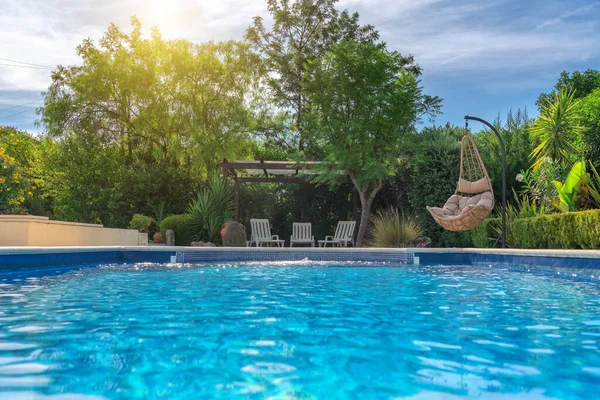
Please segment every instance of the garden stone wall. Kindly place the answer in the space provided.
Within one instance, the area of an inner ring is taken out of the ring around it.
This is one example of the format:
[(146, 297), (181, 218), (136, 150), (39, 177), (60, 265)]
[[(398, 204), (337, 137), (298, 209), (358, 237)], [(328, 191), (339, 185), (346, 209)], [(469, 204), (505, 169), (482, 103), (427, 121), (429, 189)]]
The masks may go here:
[(1, 215), (0, 220), (0, 246), (136, 246), (140, 244), (137, 230), (106, 228), (101, 225), (66, 222), (50, 220), (46, 217), (19, 215)]

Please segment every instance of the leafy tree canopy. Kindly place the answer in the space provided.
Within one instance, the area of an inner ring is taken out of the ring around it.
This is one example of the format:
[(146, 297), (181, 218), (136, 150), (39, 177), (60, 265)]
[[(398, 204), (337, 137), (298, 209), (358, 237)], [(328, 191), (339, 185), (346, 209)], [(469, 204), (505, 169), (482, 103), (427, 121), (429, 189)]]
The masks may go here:
[(273, 25), (270, 30), (266, 28), (261, 17), (255, 17), (253, 24), (246, 32), (246, 38), (263, 60), (269, 73), (266, 82), (276, 106), (292, 113), (295, 130), (300, 134), (297, 140), (299, 149), (303, 150), (307, 142), (303, 134), (303, 119), (308, 95), (303, 91), (304, 71), (307, 62), (322, 56), (329, 46), (340, 41), (359, 41), (367, 43), (375, 43), (379, 38), (379, 34), (372, 25), (360, 25), (358, 12), (351, 14), (346, 10), (339, 12), (335, 7), (336, 0), (267, 0), (268, 9), (273, 19)]
[(38, 181), (34, 172), (38, 153), (38, 141), (28, 134), (12, 127), (6, 126), (0, 126), (0, 212), (8, 211), (15, 212), (22, 212), (25, 202), (33, 196), (36, 191)]
[(217, 164), (225, 157), (232, 158), (245, 157), (251, 152), (252, 140), (250, 132), (256, 124), (258, 114), (254, 111), (256, 84), (261, 73), (260, 60), (250, 49), (248, 44), (232, 41), (219, 43), (209, 42), (196, 44), (183, 40), (164, 40), (157, 29), (152, 29), (150, 37), (143, 34), (141, 24), (134, 16), (131, 31), (126, 33), (112, 24), (97, 44), (87, 39), (77, 49), (82, 65), (59, 66), (52, 76), (52, 82), (44, 97), (44, 106), (40, 108), (41, 122), (48, 130), (43, 160), (48, 198), (52, 199), (52, 211), (56, 218), (86, 222), (98, 222), (110, 226), (125, 226), (134, 213), (151, 214), (156, 204), (164, 204), (168, 213), (182, 212), (198, 184), (206, 177), (218, 173)]
[(599, 86), (582, 100), (581, 111), (583, 122), (587, 129), (584, 136), (585, 141), (587, 145), (587, 155), (594, 164), (595, 165), (600, 167), (600, 86)]
[(584, 72), (576, 71), (571, 74), (566, 71), (562, 71), (558, 80), (554, 87), (553, 91), (549, 93), (541, 93), (536, 101), (536, 105), (541, 112), (545, 103), (552, 100), (554, 92), (558, 92), (562, 89), (569, 89), (575, 91), (574, 96), (576, 99), (585, 97), (596, 89), (600, 87), (600, 71), (596, 70), (588, 69)]
[(155, 28), (148, 39), (143, 35), (141, 23), (133, 16), (131, 32), (125, 33), (112, 24), (97, 45), (88, 38), (76, 50), (83, 64), (75, 66), (59, 66), (52, 76), (52, 82), (45, 96), (44, 106), (40, 110), (41, 120), (52, 137), (64, 137), (69, 134), (98, 136), (103, 143), (117, 146), (126, 155), (125, 162), (130, 163), (139, 158), (176, 167), (189, 167), (201, 174), (211, 173), (222, 158), (243, 154), (247, 149), (250, 112), (246, 99), (253, 91), (259, 63), (245, 44), (234, 42), (194, 44), (184, 40), (164, 40)]
[(371, 205), (376, 194), (382, 187), (384, 178), (395, 171), (403, 137), (414, 130), (414, 126), (420, 115), (439, 113), (442, 99), (424, 96), (418, 80), (420, 70), (411, 56), (405, 57), (396, 52), (389, 52), (384, 45), (344, 41), (335, 45), (321, 58), (308, 62), (307, 79), (304, 87), (309, 99), (306, 130), (312, 140), (325, 150), (327, 161), (333, 166), (330, 173), (324, 170), (319, 180), (336, 180), (335, 171), (341, 169), (349, 174), (359, 194), (362, 208), (357, 244), (361, 246), (369, 222)]

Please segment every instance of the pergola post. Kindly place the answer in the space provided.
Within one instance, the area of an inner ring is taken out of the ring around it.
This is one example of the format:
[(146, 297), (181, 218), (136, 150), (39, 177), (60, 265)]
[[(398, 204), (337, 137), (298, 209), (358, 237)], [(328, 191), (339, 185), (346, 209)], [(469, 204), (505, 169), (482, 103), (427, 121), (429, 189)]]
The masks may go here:
[(240, 209), (239, 204), (239, 183), (237, 177), (235, 177), (234, 180), (234, 204), (235, 202), (234, 220), (239, 223), (239, 213)]
[(228, 166), (228, 162), (226, 158), (224, 158), (222, 164), (222, 169), (223, 179), (226, 180), (227, 180), (228, 176), (228, 171), (229, 167)]

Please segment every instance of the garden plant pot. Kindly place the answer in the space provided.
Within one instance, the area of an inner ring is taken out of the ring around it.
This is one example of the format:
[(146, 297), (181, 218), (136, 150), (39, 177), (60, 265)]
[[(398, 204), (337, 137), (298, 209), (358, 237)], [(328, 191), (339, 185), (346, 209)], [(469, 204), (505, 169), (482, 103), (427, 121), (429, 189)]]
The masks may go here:
[(164, 241), (161, 232), (156, 232), (153, 236), (153, 242), (156, 243), (164, 243)]

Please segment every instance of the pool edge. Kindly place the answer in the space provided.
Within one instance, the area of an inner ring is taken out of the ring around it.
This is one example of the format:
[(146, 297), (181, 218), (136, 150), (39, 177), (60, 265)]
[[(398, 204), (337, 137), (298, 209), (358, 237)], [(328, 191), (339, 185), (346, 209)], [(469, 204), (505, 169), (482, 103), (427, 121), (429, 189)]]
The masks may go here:
[(199, 255), (198, 259), (204, 261), (292, 261), (302, 259), (321, 261), (397, 261), (409, 254), (414, 255), (420, 264), (458, 264), (467, 265), (491, 263), (530, 265), (543, 265), (569, 267), (581, 269), (600, 269), (600, 250), (557, 250), (491, 249), (465, 248), (329, 248), (296, 247), (292, 248), (213, 247), (205, 248), (198, 247), (138, 246), (110, 246), (84, 247), (75, 246), (71, 247), (0, 247), (0, 268), (28, 267), (35, 265), (69, 264), (88, 262), (170, 262), (178, 253)]

